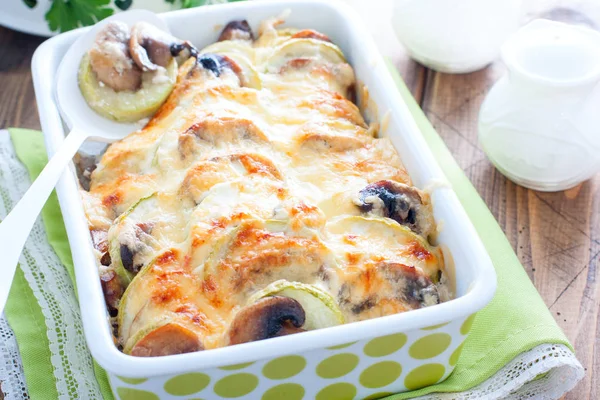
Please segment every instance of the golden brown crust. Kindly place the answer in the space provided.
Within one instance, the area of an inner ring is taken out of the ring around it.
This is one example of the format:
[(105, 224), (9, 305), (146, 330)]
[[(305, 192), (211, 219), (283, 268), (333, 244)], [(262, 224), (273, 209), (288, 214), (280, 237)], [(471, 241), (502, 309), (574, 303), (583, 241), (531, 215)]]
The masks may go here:
[[(354, 72), (325, 35), (309, 30), (279, 35), (269, 28), (259, 40), (227, 40), (179, 68), (178, 83), (164, 105), (143, 129), (110, 146), (92, 176), (86, 209), (92, 232), (107, 232), (106, 219), (113, 219), (108, 234), (111, 266), (129, 286), (119, 305), (119, 341), (131, 355), (150, 356), (215, 348), (250, 339), (257, 331), (232, 341), (228, 333), (253, 294), (279, 279), (316, 285), (336, 300), (346, 321), (356, 321), (422, 307), (439, 301), (434, 281), (443, 264), (441, 253), (424, 239), (434, 226), (429, 198), (412, 187), (412, 183), (397, 154), (387, 139), (378, 139), (357, 108), (345, 95), (355, 85)], [(414, 220), (399, 199), (403, 195), (413, 202), (419, 198), (418, 217), (431, 224), (422, 232), (409, 223), (402, 225), (384, 213), (392, 200), (397, 203), (400, 222)], [(302, 326), (283, 321), (267, 337), (302, 331)], [(243, 87), (248, 74), (253, 74), (256, 87)], [(387, 192), (368, 189), (370, 184), (389, 188)], [(224, 49), (225, 55), (214, 54), (215, 49)], [(136, 269), (126, 268), (135, 259)], [(227, 37), (233, 39), (233, 24)], [(95, 233), (98, 244), (103, 239)]]
[(332, 42), (331, 41), (328, 36), (324, 34), (311, 29), (306, 29), (298, 32), (293, 35), (292, 34), (292, 38), (310, 38), (324, 41), (328, 42)]
[(203, 350), (203, 347), (197, 336), (191, 331), (177, 324), (167, 324), (152, 331), (138, 341), (131, 351), (130, 355), (141, 357), (154, 357), (167, 355), (180, 354)]

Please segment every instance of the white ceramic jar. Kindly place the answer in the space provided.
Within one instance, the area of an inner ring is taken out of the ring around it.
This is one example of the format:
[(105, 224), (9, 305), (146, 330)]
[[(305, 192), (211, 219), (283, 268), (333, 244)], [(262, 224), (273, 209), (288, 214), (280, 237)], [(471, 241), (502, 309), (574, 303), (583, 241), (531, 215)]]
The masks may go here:
[(518, 28), (521, 17), (521, 0), (394, 0), (392, 23), (399, 39), (406, 48), (413, 59), (437, 71), (455, 73), (466, 73), (481, 69), (498, 57), (502, 43)]
[(511, 180), (523, 186), (542, 191), (556, 191), (570, 188), (587, 179), (600, 170), (600, 33), (586, 28), (545, 20), (536, 20), (519, 30), (502, 48), (502, 58), (509, 71), (507, 75), (500, 79), (489, 93), (482, 106), (479, 118), (479, 138), (485, 152), (498, 169)]

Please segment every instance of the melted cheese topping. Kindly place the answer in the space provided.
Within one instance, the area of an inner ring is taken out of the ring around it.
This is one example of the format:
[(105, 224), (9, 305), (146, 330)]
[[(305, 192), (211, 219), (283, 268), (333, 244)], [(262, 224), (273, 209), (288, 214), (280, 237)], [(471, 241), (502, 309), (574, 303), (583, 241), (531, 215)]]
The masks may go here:
[[(366, 214), (357, 204), (358, 193), (369, 184), (388, 179), (411, 187), (411, 181), (390, 141), (376, 138), (350, 97), (355, 87), (354, 72), (337, 46), (325, 40), (294, 36), (297, 30), (277, 30), (267, 23), (257, 41), (223, 41), (210, 46), (203, 52), (225, 55), (235, 68), (223, 68), (218, 75), (191, 59), (180, 67), (178, 81), (172, 95), (144, 128), (109, 147), (92, 176), (90, 190), (82, 195), (91, 230), (108, 232), (111, 265), (127, 288), (119, 309), (119, 341), (127, 353), (143, 337), (165, 323), (174, 323), (197, 335), (204, 349), (228, 345), (227, 331), (232, 319), (254, 293), (279, 279), (316, 285), (335, 297), (346, 321), (356, 321), (426, 306), (438, 302), (434, 283), (443, 267), (441, 252), (420, 236), (391, 219), (376, 215), (384, 209), (383, 201), (370, 200), (379, 207)], [(431, 220), (431, 209), (427, 195), (419, 191), (424, 203), (418, 211)]]

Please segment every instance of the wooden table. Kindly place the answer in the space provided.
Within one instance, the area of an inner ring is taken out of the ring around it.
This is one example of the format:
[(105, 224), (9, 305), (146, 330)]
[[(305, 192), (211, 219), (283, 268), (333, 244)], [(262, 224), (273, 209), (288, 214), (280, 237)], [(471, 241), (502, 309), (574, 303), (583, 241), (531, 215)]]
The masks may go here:
[[(502, 227), (528, 274), (558, 322), (574, 345), (579, 359), (587, 371), (585, 379), (564, 399), (575, 400), (600, 399), (600, 175), (566, 192), (546, 193), (527, 190), (507, 180), (488, 161), (477, 140), (477, 117), (479, 108), (486, 94), (495, 81), (506, 71), (499, 61), (481, 71), (464, 75), (452, 75), (434, 72), (410, 60), (397, 40), (388, 21), (391, 14), (391, 0), (378, 0), (376, 8), (371, 1), (352, 0), (369, 26), (383, 53), (392, 59), (417, 100), (487, 204)], [(13, 127), (40, 128), (30, 73), (31, 55), (43, 39), (0, 28), (0, 128)], [(600, 28), (600, 3), (596, 0), (528, 0), (526, 6), (528, 11), (526, 20), (541, 15), (549, 18), (573, 21)]]

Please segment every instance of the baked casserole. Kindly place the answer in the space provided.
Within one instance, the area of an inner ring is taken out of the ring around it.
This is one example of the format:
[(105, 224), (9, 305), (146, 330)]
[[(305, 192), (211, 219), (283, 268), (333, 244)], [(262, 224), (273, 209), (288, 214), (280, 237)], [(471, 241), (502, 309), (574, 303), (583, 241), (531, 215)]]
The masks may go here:
[(109, 146), (90, 176), (83, 198), (106, 301), (115, 329), (115, 340), (125, 353), (137, 356), (158, 356), (204, 350), (364, 320), (434, 305), (451, 297), (441, 249), (434, 245), (436, 230), (429, 194), (414, 187), (393, 146), (386, 138), (378, 138), (378, 124), (367, 124), (355, 102), (356, 78), (342, 51), (324, 34), (306, 29), (280, 28), (282, 17), (263, 21), (256, 37), (246, 21), (233, 21), (225, 26), (217, 42), (200, 51), (184, 41), (139, 24), (133, 27), (108, 25), (81, 64), (80, 86), (90, 106), (105, 116), (122, 121), (151, 116), (144, 128)]

